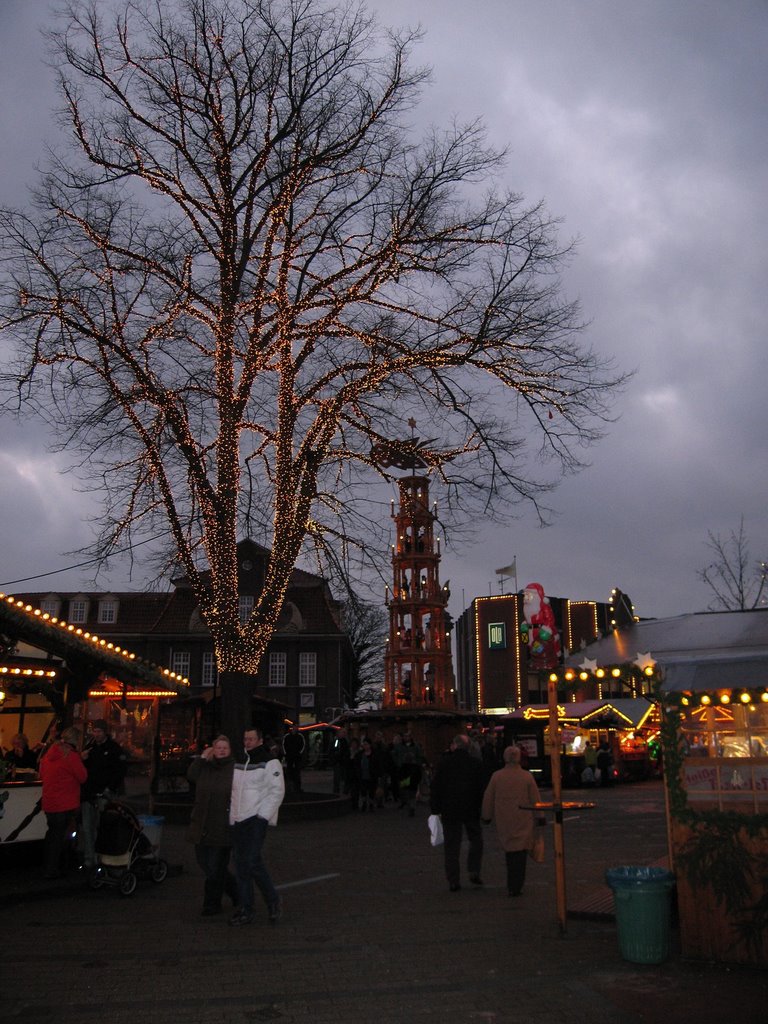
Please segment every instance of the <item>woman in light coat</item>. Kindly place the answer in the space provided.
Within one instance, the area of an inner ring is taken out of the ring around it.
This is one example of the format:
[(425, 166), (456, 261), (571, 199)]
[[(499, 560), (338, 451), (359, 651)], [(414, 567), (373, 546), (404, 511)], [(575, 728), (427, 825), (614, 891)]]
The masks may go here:
[(484, 820), (494, 822), (500, 843), (505, 853), (506, 861), (508, 896), (520, 896), (524, 884), (528, 851), (533, 848), (536, 816), (532, 808), (540, 799), (538, 788), (531, 774), (520, 767), (521, 751), (518, 746), (508, 746), (503, 753), (504, 767), (493, 774), (483, 797), (482, 816)]

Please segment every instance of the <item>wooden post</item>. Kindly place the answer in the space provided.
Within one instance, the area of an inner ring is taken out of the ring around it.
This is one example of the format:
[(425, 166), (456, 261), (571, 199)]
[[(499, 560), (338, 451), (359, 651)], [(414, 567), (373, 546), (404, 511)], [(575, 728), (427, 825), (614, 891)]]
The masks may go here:
[(557, 911), (559, 929), (561, 934), (566, 933), (566, 920), (567, 916), (566, 897), (563, 825), (560, 729), (557, 708), (557, 681), (548, 677), (548, 699), (551, 772), (552, 779), (553, 823)]

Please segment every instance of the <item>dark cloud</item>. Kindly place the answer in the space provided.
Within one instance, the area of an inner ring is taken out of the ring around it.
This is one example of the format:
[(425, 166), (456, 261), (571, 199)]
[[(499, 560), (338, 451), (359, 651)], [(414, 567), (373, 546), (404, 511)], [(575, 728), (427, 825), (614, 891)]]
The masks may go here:
[[(552, 213), (563, 218), (563, 238), (579, 237), (578, 252), (563, 281), (567, 294), (581, 296), (591, 346), (637, 372), (618, 405), (619, 420), (589, 455), (592, 467), (563, 483), (551, 499), (558, 510), (549, 529), (539, 529), (530, 510), (512, 527), (483, 529), (476, 545), (448, 553), (443, 575), (451, 578), (452, 610), (459, 613), (462, 601), (498, 588), (493, 569), (518, 557), (519, 583), (540, 580), (551, 594), (602, 599), (617, 585), (630, 594), (640, 615), (672, 614), (705, 607), (710, 597), (695, 576), (707, 559), (707, 530), (727, 534), (744, 514), (754, 556), (768, 554), (763, 469), (766, 463), (765, 324), (768, 320), (764, 251), (768, 228), (765, 168), (768, 161), (768, 105), (765, 100), (768, 12), (764, 0), (620, 3), (610, 0), (487, 0), (471, 5), (455, 0), (378, 0), (370, 4), (385, 25), (422, 24), (427, 35), (414, 56), (434, 69), (432, 85), (412, 118), (418, 124), (483, 116), (492, 142), (509, 150), (505, 183), (532, 201), (544, 198)], [(0, 201), (18, 203), (51, 124), (50, 72), (42, 66), (35, 25), (45, 20), (47, 4), (7, 0), (0, 5), (0, 70), (4, 91), (0, 120), (4, 141)], [(43, 476), (58, 466), (22, 436), (2, 435), (0, 459), (15, 488), (0, 506), (6, 566), (14, 574), (80, 545), (94, 505), (84, 496), (66, 492), (68, 477), (55, 483), (56, 501), (67, 509), (67, 523), (45, 508)], [(52, 531), (56, 545), (41, 549), (30, 525)], [(7, 537), (19, 532), (28, 540), (8, 552)]]

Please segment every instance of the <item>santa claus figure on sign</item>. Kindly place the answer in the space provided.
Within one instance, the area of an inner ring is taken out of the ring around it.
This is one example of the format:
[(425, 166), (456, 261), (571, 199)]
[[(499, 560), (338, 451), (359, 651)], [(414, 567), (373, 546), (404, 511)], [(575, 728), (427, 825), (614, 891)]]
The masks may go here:
[(529, 665), (532, 670), (551, 669), (559, 665), (560, 649), (560, 641), (552, 608), (544, 593), (543, 587), (538, 583), (530, 583), (525, 588), (523, 598), (523, 610), (524, 620), (521, 625), (521, 633), (523, 640), (527, 643), (529, 652)]

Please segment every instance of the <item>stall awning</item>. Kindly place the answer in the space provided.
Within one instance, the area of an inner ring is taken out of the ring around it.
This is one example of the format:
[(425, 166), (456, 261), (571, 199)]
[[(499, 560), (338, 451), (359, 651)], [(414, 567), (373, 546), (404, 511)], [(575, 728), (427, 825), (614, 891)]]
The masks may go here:
[[(599, 721), (612, 717), (619, 728), (641, 728), (653, 711), (654, 705), (641, 698), (621, 698), (617, 699), (594, 700), (575, 702), (558, 702), (558, 721), (578, 723), (588, 728)], [(526, 705), (503, 717), (512, 720), (547, 720), (549, 715), (548, 705)]]
[(47, 615), (40, 610), (8, 595), (0, 594), (0, 632), (14, 642), (22, 641), (67, 663), (71, 670), (76, 665), (92, 665), (96, 675), (100, 672), (132, 687), (141, 686), (169, 690), (179, 694), (188, 692), (188, 681), (168, 670), (145, 661), (126, 649), (105, 640), (83, 628)]

